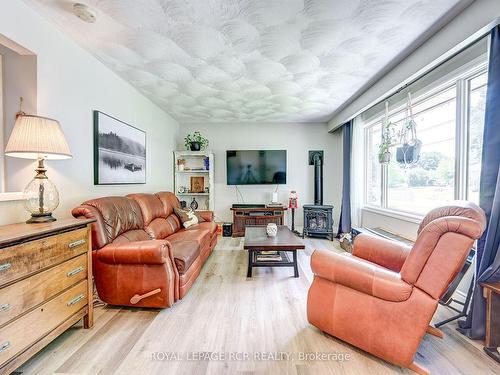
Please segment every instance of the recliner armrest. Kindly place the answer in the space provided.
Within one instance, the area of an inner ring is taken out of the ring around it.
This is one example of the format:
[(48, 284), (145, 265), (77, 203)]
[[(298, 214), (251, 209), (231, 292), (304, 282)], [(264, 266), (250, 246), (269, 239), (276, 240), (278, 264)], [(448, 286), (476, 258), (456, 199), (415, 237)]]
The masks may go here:
[(403, 265), (411, 249), (410, 247), (404, 244), (377, 236), (363, 233), (355, 236), (353, 247), (353, 255), (366, 260), (372, 262), (396, 272), (400, 272)]
[(372, 296), (388, 301), (399, 302), (407, 300), (410, 296), (412, 291), (412, 286), (401, 279), (400, 274), (348, 254), (342, 255), (324, 250), (315, 250), (311, 257), (311, 266), (313, 273), (317, 276), (330, 281)]
[(102, 262), (110, 264), (137, 264), (160, 265), (166, 263), (169, 258), (169, 249), (170, 243), (165, 240), (149, 240), (147, 241), (139, 241), (120, 243), (111, 243), (96, 251), (97, 259)]
[(197, 211), (196, 213), (206, 221), (208, 222), (212, 222), (214, 219), (214, 215), (213, 211)]

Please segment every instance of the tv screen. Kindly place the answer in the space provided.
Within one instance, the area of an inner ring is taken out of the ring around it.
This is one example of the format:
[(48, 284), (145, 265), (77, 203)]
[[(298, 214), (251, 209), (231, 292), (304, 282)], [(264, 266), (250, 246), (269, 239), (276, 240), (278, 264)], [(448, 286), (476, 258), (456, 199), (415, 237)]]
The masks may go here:
[(286, 184), (286, 150), (228, 150), (226, 155), (227, 167), (227, 185), (246, 185), (269, 184)]

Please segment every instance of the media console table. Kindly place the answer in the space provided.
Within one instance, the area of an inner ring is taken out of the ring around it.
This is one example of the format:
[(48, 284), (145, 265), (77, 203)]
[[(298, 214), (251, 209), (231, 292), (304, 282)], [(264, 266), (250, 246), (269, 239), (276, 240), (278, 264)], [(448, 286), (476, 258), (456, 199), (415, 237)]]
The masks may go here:
[(278, 225), (283, 225), (284, 221), (284, 212), (288, 209), (285, 207), (266, 207), (263, 204), (262, 207), (232, 207), (231, 210), (233, 213), (233, 237), (241, 237), (245, 235), (245, 228), (249, 226), (265, 226), (269, 223), (275, 223)]

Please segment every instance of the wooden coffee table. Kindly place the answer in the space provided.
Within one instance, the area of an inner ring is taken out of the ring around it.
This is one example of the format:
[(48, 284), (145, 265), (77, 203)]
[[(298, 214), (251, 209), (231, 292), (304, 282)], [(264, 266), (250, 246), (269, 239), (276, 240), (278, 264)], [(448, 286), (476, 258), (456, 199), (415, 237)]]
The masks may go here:
[[(249, 252), (247, 277), (252, 277), (252, 271), (253, 267), (294, 267), (294, 277), (299, 277), (297, 261), (297, 250), (306, 249), (301, 239), (294, 234), (287, 226), (278, 226), (278, 234), (274, 237), (269, 237), (266, 233), (266, 226), (253, 226), (245, 228), (244, 249)], [(282, 261), (258, 261), (257, 256), (260, 251), (278, 251), (282, 258)], [(286, 252), (291, 252), (293, 259), (291, 262)]]

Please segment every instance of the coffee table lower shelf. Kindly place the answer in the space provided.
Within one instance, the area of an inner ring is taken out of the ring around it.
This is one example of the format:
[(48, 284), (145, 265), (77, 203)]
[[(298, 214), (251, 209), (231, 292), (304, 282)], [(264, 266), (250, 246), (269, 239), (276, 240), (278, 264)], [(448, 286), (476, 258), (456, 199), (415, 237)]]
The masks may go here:
[[(248, 262), (248, 266), (247, 277), (252, 278), (252, 269), (255, 267), (294, 267), (294, 277), (297, 278), (299, 277), (297, 260), (297, 250), (287, 250), (277, 251), (280, 255), (282, 259), (281, 261), (261, 261), (257, 260), (258, 253), (259, 253), (263, 250), (248, 250), (249, 255)], [(287, 252), (292, 252), (292, 259), (291, 261)]]

